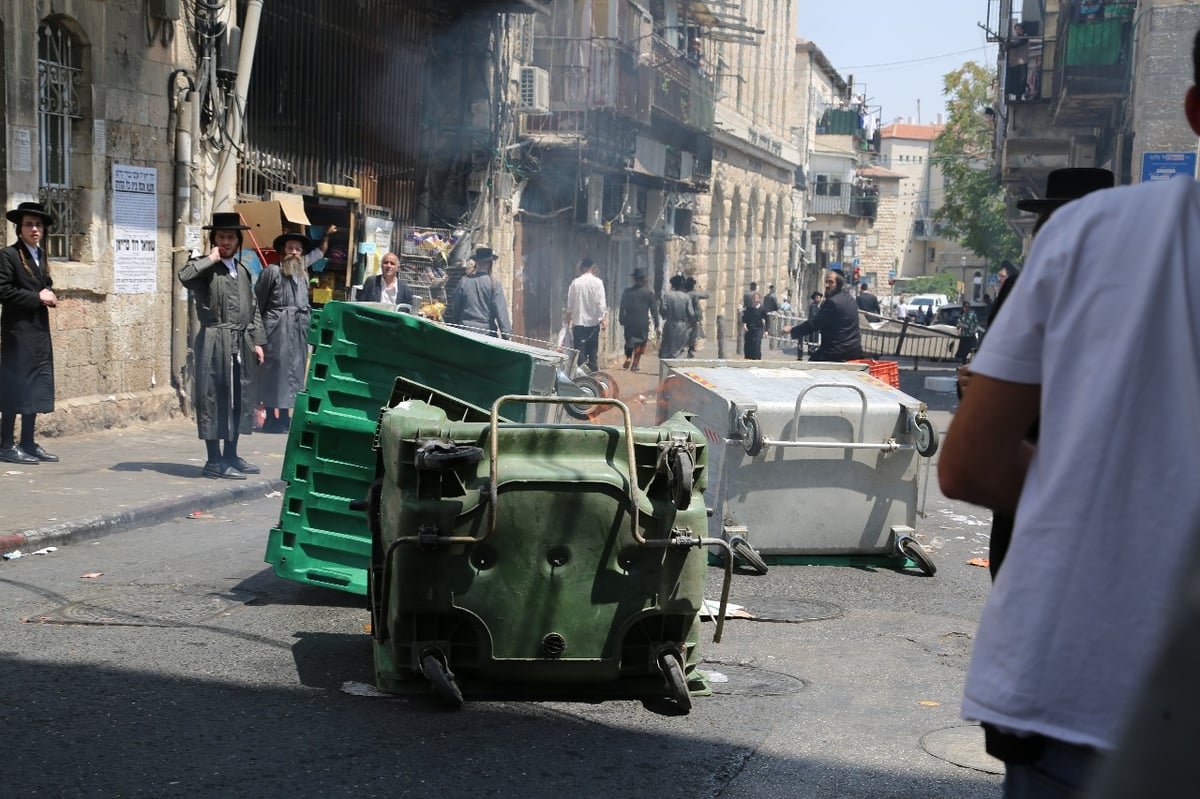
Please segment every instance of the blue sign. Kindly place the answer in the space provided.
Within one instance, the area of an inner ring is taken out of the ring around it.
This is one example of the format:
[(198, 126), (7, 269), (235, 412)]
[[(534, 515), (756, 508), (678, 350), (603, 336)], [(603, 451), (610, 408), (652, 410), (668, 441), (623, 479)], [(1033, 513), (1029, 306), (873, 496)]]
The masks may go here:
[(855, 266), (860, 266), (860, 259), (856, 257), (852, 261), (852, 265)]
[(896, 277), (896, 273), (894, 269), (890, 269), (888, 272), (888, 277), (889, 279), (893, 279)]
[(1141, 177), (1142, 182), (1168, 180), (1179, 176), (1194, 177), (1196, 170), (1196, 152), (1147, 152), (1143, 154)]

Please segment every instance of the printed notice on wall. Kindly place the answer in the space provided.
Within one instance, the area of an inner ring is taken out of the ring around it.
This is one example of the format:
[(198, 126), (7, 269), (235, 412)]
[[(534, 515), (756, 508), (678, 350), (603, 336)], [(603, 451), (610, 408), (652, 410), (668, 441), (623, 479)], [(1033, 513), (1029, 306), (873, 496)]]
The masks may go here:
[(153, 168), (113, 164), (114, 294), (154, 293), (157, 288), (157, 170)]
[(13, 128), (12, 171), (17, 172), (32, 172), (31, 146), (31, 130), (26, 128)]

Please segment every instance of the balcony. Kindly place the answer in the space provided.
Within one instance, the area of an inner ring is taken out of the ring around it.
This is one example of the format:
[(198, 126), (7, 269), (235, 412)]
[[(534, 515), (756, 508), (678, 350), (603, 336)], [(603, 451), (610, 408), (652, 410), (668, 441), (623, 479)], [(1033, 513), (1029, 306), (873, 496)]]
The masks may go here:
[(701, 71), (698, 65), (688, 60), (683, 52), (672, 47), (656, 35), (652, 42), (651, 59), (657, 70), (653, 80), (653, 111), (689, 130), (707, 134), (712, 134), (714, 118), (714, 95), (712, 80)]
[(1056, 125), (1105, 125), (1127, 93), (1132, 36), (1132, 15), (1135, 4), (1109, 3), (1102, 14), (1081, 15), (1076, 12), (1063, 14), (1060, 19), (1056, 66), (1059, 85), (1054, 99), (1053, 118)]
[(813, 191), (808, 198), (808, 212), (815, 215), (837, 215), (860, 219), (866, 219), (872, 222), (876, 219), (878, 208), (878, 193), (869, 189), (856, 187), (843, 183), (817, 183)]
[(589, 127), (587, 112), (605, 111), (646, 125), (650, 124), (654, 74), (648, 64), (640, 63), (635, 50), (617, 40), (573, 38), (555, 40), (552, 47), (548, 47), (550, 86), (550, 115), (526, 116), (523, 125), (525, 133), (570, 134), (585, 135)]

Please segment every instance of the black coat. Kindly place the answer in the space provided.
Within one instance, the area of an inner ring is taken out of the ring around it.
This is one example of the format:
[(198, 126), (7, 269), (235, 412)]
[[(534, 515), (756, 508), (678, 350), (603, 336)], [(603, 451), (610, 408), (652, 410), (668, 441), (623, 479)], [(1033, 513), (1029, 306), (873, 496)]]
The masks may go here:
[(857, 306), (859, 310), (878, 315), (881, 313), (881, 307), (877, 296), (867, 291), (863, 291), (857, 298)]
[[(382, 275), (373, 275), (365, 280), (361, 290), (356, 295), (355, 300), (361, 302), (381, 302), (384, 288)], [(396, 304), (407, 304), (411, 307), (414, 302), (414, 295), (412, 290), (403, 279), (397, 276), (397, 287)]]
[(826, 298), (815, 316), (791, 328), (791, 338), (800, 339), (812, 332), (821, 333), (821, 346), (811, 355), (810, 360), (840, 362), (862, 358), (861, 338), (859, 328), (858, 307), (854, 298), (846, 290), (839, 290)]
[(623, 329), (626, 346), (636, 346), (647, 343), (648, 339), (650, 321), (652, 318), (655, 331), (659, 331), (660, 321), (658, 309), (658, 301), (653, 290), (644, 284), (627, 287), (623, 292), (620, 302), (618, 320)]
[(48, 307), (42, 304), (38, 292), (52, 286), (48, 259), (44, 250), (39, 252), (41, 266), (35, 265), (24, 244), (19, 241), (0, 251), (0, 413), (30, 414), (54, 411), (54, 365)]

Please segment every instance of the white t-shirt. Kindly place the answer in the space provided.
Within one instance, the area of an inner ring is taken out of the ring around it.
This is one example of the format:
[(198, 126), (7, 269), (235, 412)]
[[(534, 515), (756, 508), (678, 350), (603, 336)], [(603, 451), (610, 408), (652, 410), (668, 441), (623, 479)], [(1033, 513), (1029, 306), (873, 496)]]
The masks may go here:
[(593, 327), (600, 325), (607, 312), (607, 305), (605, 291), (602, 280), (590, 272), (585, 272), (572, 281), (568, 288), (567, 307), (572, 325)]
[(972, 364), (974, 372), (1007, 381), (1041, 385), (1040, 440), (1022, 491), (1011, 546), (983, 612), (965, 687), (963, 717), (1083, 745), (1114, 748), (1118, 728), (1158, 647), (1180, 565), (1186, 563), (1189, 546), (1200, 537), (1200, 411), (1200, 183), (1181, 178), (1094, 193), (1059, 210), (1037, 237), (1028, 262)]

